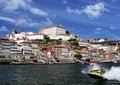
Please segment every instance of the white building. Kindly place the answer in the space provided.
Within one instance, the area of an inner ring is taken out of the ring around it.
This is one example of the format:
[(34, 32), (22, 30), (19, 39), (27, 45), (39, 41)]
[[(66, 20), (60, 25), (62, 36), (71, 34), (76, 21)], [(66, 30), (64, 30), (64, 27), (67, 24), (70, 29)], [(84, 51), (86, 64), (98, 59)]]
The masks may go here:
[(103, 38), (101, 38), (97, 41), (100, 42), (102, 42), (107, 41)]
[[(19, 43), (20, 42), (22, 41), (20, 40), (26, 40), (26, 39), (30, 40), (43, 39), (45, 38), (45, 34), (46, 35), (51, 39), (57, 39), (55, 40), (62, 39), (64, 41), (66, 41), (72, 38), (75, 38), (75, 35), (71, 34), (67, 34), (66, 31), (66, 30), (63, 26), (55, 25), (53, 26), (51, 26), (41, 29), (38, 34), (31, 32), (17, 32), (17, 30), (14, 30), (12, 34), (6, 36), (9, 37), (7, 38), (14, 40)], [(21, 41), (18, 41), (19, 40)]]
[(51, 38), (49, 39), (58, 39), (56, 40), (60, 39), (65, 40), (65, 41), (71, 39), (71, 36), (68, 34), (69, 35), (65, 34), (63, 35), (49, 35), (47, 36)]
[(17, 34), (10, 34), (9, 37), (10, 39), (17, 40), (27, 39), (31, 40), (40, 39), (44, 39), (44, 35), (38, 34), (31, 32), (21, 32)]
[(13, 40), (21, 39), (25, 37), (26, 32), (22, 32), (18, 34), (11, 34), (9, 35), (10, 39), (15, 39)]
[(40, 39), (44, 39), (44, 35), (40, 34), (26, 34), (26, 36), (25, 37), (30, 40)]
[(62, 26), (58, 26), (54, 25), (56, 26), (51, 26), (44, 28), (39, 31), (40, 34), (46, 35), (51, 39), (58, 39), (56, 40), (61, 39), (64, 41), (66, 41), (72, 38), (75, 38), (75, 35), (71, 34), (66, 34), (66, 29)]
[(17, 34), (11, 34), (6, 36), (9, 36), (10, 39), (16, 40), (26, 38), (26, 35), (35, 34), (32, 32), (21, 32)]
[(32, 48), (31, 43), (27, 42), (23, 42), (21, 43), (23, 51), (23, 55), (28, 54), (29, 55), (34, 54), (32, 52)]
[(21, 54), (22, 52), (22, 47), (20, 46), (14, 45), (16, 46), (11, 46), (10, 49), (10, 53), (13, 54)]
[(66, 29), (64, 27), (60, 26), (56, 25), (58, 26), (54, 25), (56, 26), (51, 26), (44, 28), (39, 31), (40, 34), (49, 35), (55, 35), (62, 34), (66, 34)]

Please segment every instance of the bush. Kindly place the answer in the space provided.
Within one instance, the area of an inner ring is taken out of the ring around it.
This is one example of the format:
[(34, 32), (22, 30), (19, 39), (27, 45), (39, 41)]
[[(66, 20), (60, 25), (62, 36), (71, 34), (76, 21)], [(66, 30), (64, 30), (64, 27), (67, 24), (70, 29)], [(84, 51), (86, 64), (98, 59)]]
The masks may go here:
[(74, 57), (80, 59), (82, 58), (82, 55), (80, 54), (75, 54)]

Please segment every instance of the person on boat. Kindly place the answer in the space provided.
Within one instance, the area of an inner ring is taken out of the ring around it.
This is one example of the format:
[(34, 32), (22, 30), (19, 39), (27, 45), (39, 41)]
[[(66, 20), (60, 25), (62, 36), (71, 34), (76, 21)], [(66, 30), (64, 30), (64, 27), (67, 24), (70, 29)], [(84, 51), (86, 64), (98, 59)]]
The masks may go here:
[(100, 69), (99, 69), (101, 74), (105, 73), (105, 69), (101, 66), (100, 65)]

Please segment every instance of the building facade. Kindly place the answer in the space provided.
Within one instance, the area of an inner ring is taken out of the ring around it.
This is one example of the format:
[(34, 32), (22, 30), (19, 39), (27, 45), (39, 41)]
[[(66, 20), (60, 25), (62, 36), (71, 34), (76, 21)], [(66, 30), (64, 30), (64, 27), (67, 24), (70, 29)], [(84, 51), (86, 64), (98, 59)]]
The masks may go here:
[(26, 38), (30, 40), (40, 39), (44, 39), (44, 35), (38, 34), (26, 34)]
[(39, 31), (40, 34), (49, 35), (55, 35), (62, 34), (66, 34), (66, 29), (64, 27), (60, 26), (56, 25), (58, 26), (51, 26), (44, 28)]

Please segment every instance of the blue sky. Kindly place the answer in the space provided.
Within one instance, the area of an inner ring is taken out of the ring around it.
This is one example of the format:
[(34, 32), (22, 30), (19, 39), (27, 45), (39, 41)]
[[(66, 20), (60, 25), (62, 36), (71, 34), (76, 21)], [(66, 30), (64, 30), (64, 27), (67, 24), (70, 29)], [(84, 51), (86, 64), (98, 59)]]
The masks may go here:
[(70, 33), (75, 34), (84, 39), (102, 38), (115, 39), (120, 39), (120, 32), (119, 34), (120, 28), (120, 0), (0, 0), (0, 36), (4, 36), (12, 33), (12, 29), (15, 28), (19, 30), (27, 32), (31, 31), (37, 33), (38, 33), (39, 29), (43, 28), (44, 27), (54, 25), (61, 25), (65, 27)]

